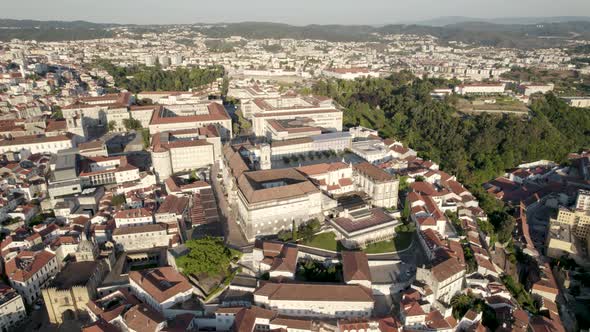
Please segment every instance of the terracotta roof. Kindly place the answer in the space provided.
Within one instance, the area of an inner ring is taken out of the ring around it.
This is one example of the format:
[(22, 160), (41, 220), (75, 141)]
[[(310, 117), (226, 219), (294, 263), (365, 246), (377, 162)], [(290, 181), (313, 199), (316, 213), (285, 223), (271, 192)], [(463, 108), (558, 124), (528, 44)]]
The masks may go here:
[(131, 329), (135, 331), (150, 332), (155, 332), (159, 330), (159, 325), (164, 322), (165, 322), (165, 318), (159, 312), (155, 311), (144, 304), (139, 304), (130, 308), (124, 315), (124, 319), (127, 326)]
[(145, 225), (130, 227), (123, 227), (115, 228), (113, 232), (113, 236), (131, 234), (139, 233), (156, 232), (165, 230), (165, 226), (161, 224), (147, 224), (149, 225)]
[(371, 281), (371, 275), (366, 254), (360, 251), (341, 251), (344, 281), (348, 283), (348, 282), (356, 280), (364, 280)]
[(371, 290), (361, 286), (355, 285), (314, 284), (287, 284), (267, 283), (254, 292), (254, 295), (258, 295), (267, 297), (271, 300), (284, 301), (336, 301), (359, 302), (374, 302)]
[(135, 282), (136, 284), (157, 301), (161, 303), (180, 293), (187, 292), (193, 288), (185, 277), (171, 267), (161, 267), (159, 268), (129, 272), (129, 278)]
[[(287, 199), (312, 194), (320, 191), (304, 176), (291, 168), (282, 169), (255, 171), (242, 173), (238, 180), (238, 186), (244, 196), (249, 203), (257, 203), (267, 201)], [(263, 185), (267, 182), (282, 181), (286, 185), (266, 188)]]
[(379, 168), (367, 162), (362, 162), (353, 166), (354, 170), (365, 175), (366, 176), (377, 182), (385, 182), (394, 180), (393, 176)]
[(46, 250), (36, 252), (26, 251), (22, 251), (15, 257), (5, 263), (6, 274), (9, 278), (9, 279), (21, 282), (25, 282), (31, 278), (36, 273), (49, 263), (56, 255)]

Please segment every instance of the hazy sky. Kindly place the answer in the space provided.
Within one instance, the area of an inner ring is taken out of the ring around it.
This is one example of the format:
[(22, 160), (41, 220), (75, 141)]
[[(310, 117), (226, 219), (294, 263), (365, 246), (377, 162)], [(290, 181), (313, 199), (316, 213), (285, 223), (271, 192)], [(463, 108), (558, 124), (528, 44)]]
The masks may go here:
[(463, 16), (487, 18), (506, 17), (551, 16), (590, 16), (590, 0), (287, 0), (103, 0), (95, 1), (85, 0), (2, 0), (0, 18), (52, 20), (83, 20), (105, 23), (109, 22), (117, 23), (157, 24), (176, 23), (257, 21), (280, 22), (300, 25), (309, 24), (381, 24), (413, 21), (445, 16)]

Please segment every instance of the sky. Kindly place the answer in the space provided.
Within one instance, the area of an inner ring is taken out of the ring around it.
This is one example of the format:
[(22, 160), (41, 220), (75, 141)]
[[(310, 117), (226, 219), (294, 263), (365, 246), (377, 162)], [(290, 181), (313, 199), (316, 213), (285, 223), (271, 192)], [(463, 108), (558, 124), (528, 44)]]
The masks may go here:
[(176, 24), (257, 21), (286, 23), (295, 25), (318, 24), (363, 24), (378, 25), (382, 24), (412, 22), (447, 16), (462, 16), (482, 18), (516, 17), (571, 16), (590, 16), (590, 0), (287, 0), (130, 0), (5, 0), (1, 7), (0, 18), (48, 20), (83, 20), (100, 23), (155, 24)]

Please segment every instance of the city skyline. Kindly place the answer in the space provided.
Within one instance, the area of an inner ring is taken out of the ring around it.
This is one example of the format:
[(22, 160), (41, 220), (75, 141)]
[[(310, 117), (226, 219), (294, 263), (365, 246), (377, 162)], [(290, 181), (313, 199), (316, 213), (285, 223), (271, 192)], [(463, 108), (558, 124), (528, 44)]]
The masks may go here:
[[(339, 24), (374, 25), (421, 22), (439, 18), (457, 16), (482, 19), (571, 16), (579, 16), (585, 13), (590, 14), (590, 2), (581, 0), (570, 0), (559, 3), (547, 0), (528, 0), (513, 2), (503, 0), (494, 2), (484, 1), (453, 0), (452, 4), (429, 0), (417, 0), (410, 6), (404, 6), (402, 1), (368, 0), (361, 5), (357, 2), (328, 0), (318, 3), (307, 0), (295, 2), (281, 2), (265, 0), (259, 0), (256, 5), (234, 0), (225, 1), (222, 8), (216, 3), (202, 3), (186, 0), (172, 0), (165, 3), (150, 0), (142, 1), (132, 0), (121, 3), (113, 0), (102, 1), (100, 7), (89, 8), (87, 4), (71, 0), (61, 0), (58, 5), (39, 0), (34, 0), (25, 4), (17, 2), (5, 4), (6, 19), (61, 20), (65, 21), (82, 20), (101, 23), (141, 24), (231, 23), (249, 21), (273, 22), (297, 25), (320, 24)], [(136, 14), (141, 7), (141, 15)]]

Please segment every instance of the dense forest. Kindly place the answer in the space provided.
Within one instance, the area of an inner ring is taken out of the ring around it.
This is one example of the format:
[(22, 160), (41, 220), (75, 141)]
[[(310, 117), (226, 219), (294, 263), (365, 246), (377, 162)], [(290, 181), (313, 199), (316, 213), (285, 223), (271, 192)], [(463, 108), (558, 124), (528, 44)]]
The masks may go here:
[(0, 41), (8, 41), (12, 39), (34, 40), (43, 42), (69, 40), (80, 40), (102, 38), (109, 38), (113, 36), (112, 32), (107, 29), (113, 25), (98, 24), (82, 21), (75, 21), (69, 22), (53, 21), (20, 20), (4, 19), (0, 19)]
[(223, 67), (218, 66), (207, 68), (177, 68), (173, 70), (164, 70), (159, 66), (149, 67), (142, 65), (137, 65), (126, 67), (117, 66), (108, 61), (100, 60), (95, 63), (95, 65), (104, 69), (114, 78), (116, 87), (126, 89), (134, 93), (142, 91), (187, 91), (192, 88), (196, 88), (213, 82), (217, 79), (223, 77), (224, 73)]
[(407, 71), (385, 78), (374, 78), (351, 81), (325, 80), (317, 82), (312, 89), (314, 93), (331, 97), (344, 108), (344, 121), (346, 126), (360, 125), (378, 129), (381, 135), (401, 140), (416, 150), (424, 157), (440, 163), (442, 169), (457, 175), (461, 181), (474, 188), (502, 173), (506, 169), (527, 161), (543, 159), (563, 161), (567, 153), (590, 147), (590, 112), (586, 109), (572, 108), (552, 94), (540, 96), (533, 101), (529, 117), (525, 118), (509, 115), (502, 116), (485, 114), (475, 115), (461, 114), (453, 105), (452, 98), (440, 101), (430, 97), (430, 90), (449, 83), (439, 79), (418, 79)]

